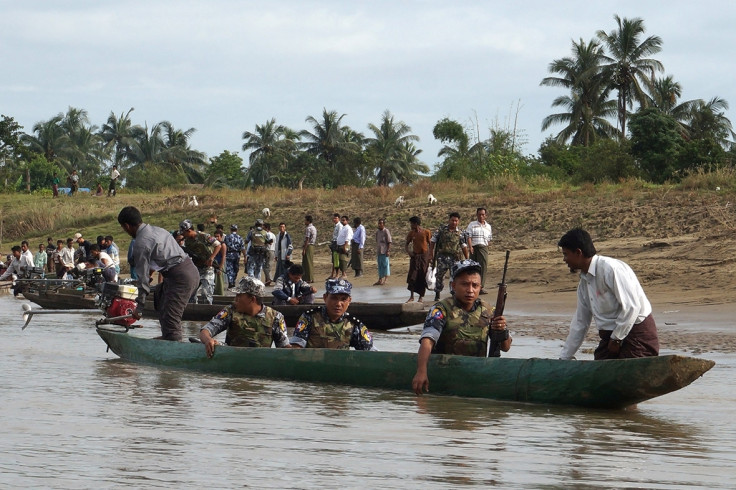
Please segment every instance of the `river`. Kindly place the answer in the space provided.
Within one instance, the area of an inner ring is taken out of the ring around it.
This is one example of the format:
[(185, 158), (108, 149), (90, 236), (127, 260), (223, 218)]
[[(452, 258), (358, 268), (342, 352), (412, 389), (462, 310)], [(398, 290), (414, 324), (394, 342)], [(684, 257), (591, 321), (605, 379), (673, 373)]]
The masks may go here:
[[(93, 329), (94, 315), (37, 315), (22, 332), (21, 305), (24, 301), (0, 295), (0, 323), (4, 332), (0, 360), (2, 407), (0, 430), (0, 488), (400, 488), (478, 486), (509, 488), (733, 488), (736, 464), (736, 396), (731, 388), (736, 370), (736, 355), (704, 353), (699, 356), (716, 360), (716, 367), (687, 388), (641, 404), (636, 411), (607, 411), (433, 396), (415, 397), (408, 388), (403, 392), (213, 375), (163, 369), (124, 362), (108, 351)], [(555, 357), (561, 344), (520, 336), (509, 355), (515, 357)], [(416, 334), (374, 332), (375, 344), (382, 350), (416, 351)], [(141, 336), (158, 335), (157, 323), (147, 320)], [(187, 322), (186, 334), (195, 334), (199, 326)]]

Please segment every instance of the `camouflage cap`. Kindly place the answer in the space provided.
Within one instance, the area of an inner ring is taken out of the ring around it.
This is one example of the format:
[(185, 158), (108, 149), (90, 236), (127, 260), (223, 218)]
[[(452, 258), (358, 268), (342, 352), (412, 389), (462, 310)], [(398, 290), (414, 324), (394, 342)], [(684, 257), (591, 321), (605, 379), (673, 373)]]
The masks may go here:
[(463, 260), (455, 262), (451, 269), (451, 279), (454, 280), (457, 275), (462, 272), (475, 272), (480, 274), (482, 269), (480, 264), (478, 262), (468, 259)]
[(233, 230), (238, 230), (238, 225), (236, 224), (231, 224), (230, 229)]
[(193, 227), (192, 221), (188, 219), (184, 219), (186, 220), (181, 221), (179, 225), (180, 232), (181, 231), (186, 231), (192, 229)]
[(352, 284), (345, 279), (339, 278), (341, 279), (328, 279), (325, 283), (325, 289), (327, 294), (346, 294), (351, 295)]
[(258, 226), (262, 226), (264, 223), (263, 219), (258, 219), (255, 221), (255, 225)]
[(241, 279), (236, 287), (230, 289), (230, 291), (234, 292), (237, 294), (247, 294), (258, 297), (265, 297), (265, 286), (263, 282), (258, 279), (254, 278), (250, 276), (246, 276)]

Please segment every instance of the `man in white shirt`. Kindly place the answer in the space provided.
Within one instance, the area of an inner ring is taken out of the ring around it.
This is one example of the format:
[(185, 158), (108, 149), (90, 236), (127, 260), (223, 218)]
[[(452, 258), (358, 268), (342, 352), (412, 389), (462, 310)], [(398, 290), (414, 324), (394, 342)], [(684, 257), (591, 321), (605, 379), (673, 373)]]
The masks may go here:
[(470, 259), (481, 265), (481, 290), (479, 294), (487, 294), (485, 287), (485, 281), (487, 266), (488, 247), (492, 237), (492, 230), (491, 226), (486, 220), (487, 210), (483, 206), (476, 209), (476, 220), (471, 222), (468, 226), (466, 230), (468, 250)]
[(620, 260), (598, 255), (589, 234), (584, 230), (577, 228), (566, 233), (558, 242), (563, 254), (563, 260), (572, 271), (581, 270), (580, 279), (577, 291), (577, 308), (572, 320), (569, 334), (560, 355), (560, 359), (572, 359), (582, 344), (593, 318), (599, 331), (600, 341), (594, 353), (595, 360), (656, 356), (660, 353), (656, 326), (652, 314), (652, 308), (635, 274), (629, 266)]
[(342, 227), (338, 235), (336, 242), (339, 255), (339, 266), (340, 278), (345, 278), (347, 266), (350, 261), (350, 246), (353, 235), (353, 231), (348, 221), (348, 216), (342, 216), (341, 219)]
[(111, 179), (109, 185), (108, 193), (108, 197), (115, 196), (116, 194), (116, 186), (119, 176), (120, 178), (120, 173), (116, 165), (113, 165), (111, 173)]
[(270, 223), (264, 223), (264, 229), (266, 232), (266, 251), (267, 257), (263, 267), (266, 283), (265, 281), (265, 286), (271, 286), (276, 278), (272, 276), (271, 271), (273, 262), (275, 261), (276, 239), (276, 235), (272, 233)]
[(340, 215), (337, 213), (333, 213), (333, 222), (334, 224), (332, 238), (330, 246), (332, 262), (332, 267), (331, 274), (329, 279), (338, 278), (339, 274), (339, 267), (340, 263), (339, 258), (339, 250), (337, 246), (337, 239), (341, 230), (343, 226), (341, 222)]

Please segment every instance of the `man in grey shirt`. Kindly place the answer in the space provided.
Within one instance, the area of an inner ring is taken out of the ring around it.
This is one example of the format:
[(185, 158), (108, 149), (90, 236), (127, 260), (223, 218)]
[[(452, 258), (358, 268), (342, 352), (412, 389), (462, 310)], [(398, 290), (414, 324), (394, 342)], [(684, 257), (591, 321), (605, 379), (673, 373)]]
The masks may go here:
[(151, 293), (151, 274), (157, 270), (165, 279), (156, 290), (154, 296), (154, 305), (159, 317), (163, 340), (181, 341), (182, 337), (181, 321), (186, 304), (199, 285), (199, 272), (193, 262), (167, 230), (143, 223), (140, 211), (131, 205), (122, 209), (118, 216), (118, 221), (125, 232), (135, 239), (135, 245), (133, 249), (133, 256), (138, 278), (138, 296), (136, 300), (138, 305), (133, 315), (137, 318), (141, 317), (146, 298)]

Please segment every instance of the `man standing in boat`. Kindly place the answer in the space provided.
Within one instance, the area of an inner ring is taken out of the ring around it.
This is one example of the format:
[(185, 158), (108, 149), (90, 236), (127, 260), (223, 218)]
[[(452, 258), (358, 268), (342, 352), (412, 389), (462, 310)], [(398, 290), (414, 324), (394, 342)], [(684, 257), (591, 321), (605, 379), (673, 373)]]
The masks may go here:
[(165, 278), (156, 291), (156, 296), (154, 304), (159, 317), (162, 335), (161, 339), (179, 341), (182, 337), (181, 319), (189, 299), (195, 292), (199, 284), (199, 272), (191, 259), (179, 245), (168, 230), (143, 223), (140, 211), (131, 205), (122, 209), (118, 216), (118, 221), (125, 232), (135, 239), (132, 255), (138, 277), (138, 290), (137, 307), (134, 313), (135, 318), (141, 318), (146, 299), (151, 291), (151, 273), (156, 270)]
[(326, 293), (322, 296), (326, 305), (316, 307), (305, 312), (300, 316), (290, 341), (293, 347), (314, 348), (347, 349), (352, 347), (356, 350), (376, 350), (373, 345), (372, 337), (370, 333), (360, 320), (346, 312), (351, 301), (351, 283), (345, 279), (328, 279), (325, 284)]
[(593, 318), (599, 331), (600, 342), (594, 353), (595, 360), (657, 356), (659, 352), (658, 336), (655, 322), (651, 314), (652, 308), (633, 270), (623, 261), (598, 255), (590, 235), (580, 227), (567, 232), (557, 244), (562, 250), (564, 261), (571, 271), (581, 271), (577, 293), (577, 307), (571, 323), (570, 331), (560, 354), (560, 359), (572, 359), (582, 344)]
[(508, 334), (505, 316), (492, 317), (494, 308), (479, 298), (481, 287), (481, 264), (467, 259), (455, 263), (452, 267), (450, 284), (452, 296), (435, 304), (428, 314), (420, 338), (420, 347), (418, 353), (416, 374), (412, 382), (412, 389), (419, 395), (430, 390), (427, 368), (431, 353), (486, 357), (489, 328), (496, 331), (495, 335), (499, 337), (500, 349), (506, 353), (510, 348), (513, 339)]
[(283, 315), (279, 312), (263, 304), (262, 299), (265, 295), (265, 287), (263, 282), (250, 276), (241, 279), (237, 287), (232, 289), (236, 294), (233, 304), (229, 305), (222, 310), (200, 330), (200, 340), (204, 345), (208, 357), (212, 357), (219, 342), (214, 337), (223, 331), (227, 331), (225, 344), (237, 347), (271, 347), (272, 341), (278, 347), (290, 347)]

